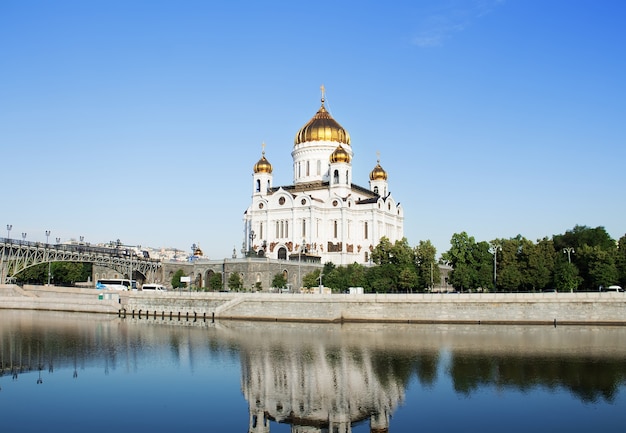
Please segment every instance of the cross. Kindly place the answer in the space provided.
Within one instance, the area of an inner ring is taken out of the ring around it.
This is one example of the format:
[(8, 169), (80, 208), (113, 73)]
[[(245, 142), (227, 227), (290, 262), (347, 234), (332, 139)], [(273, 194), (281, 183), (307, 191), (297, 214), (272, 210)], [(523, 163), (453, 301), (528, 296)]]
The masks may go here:
[(320, 88), (321, 88), (322, 99), (322, 103), (324, 101), (325, 97), (325, 88), (323, 84), (322, 84)]

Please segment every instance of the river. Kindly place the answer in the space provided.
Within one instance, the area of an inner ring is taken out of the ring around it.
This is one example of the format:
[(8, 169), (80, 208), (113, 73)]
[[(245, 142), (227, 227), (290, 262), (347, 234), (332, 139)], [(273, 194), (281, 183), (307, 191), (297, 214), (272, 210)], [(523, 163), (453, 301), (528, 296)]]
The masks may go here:
[(626, 327), (597, 326), (431, 325), (310, 324), (230, 321), (156, 320), (55, 312), (0, 310), (0, 408), (2, 432), (39, 432), (49, 430), (68, 432), (165, 432), (169, 431), (276, 432), (432, 432), (475, 431), (486, 432), (623, 431), (626, 421)]

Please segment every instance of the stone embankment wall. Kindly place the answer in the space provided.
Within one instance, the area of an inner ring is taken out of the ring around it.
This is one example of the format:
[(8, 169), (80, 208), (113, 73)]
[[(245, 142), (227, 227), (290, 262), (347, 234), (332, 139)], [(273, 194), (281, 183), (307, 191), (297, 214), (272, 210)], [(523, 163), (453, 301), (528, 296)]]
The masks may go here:
[(128, 315), (149, 315), (153, 317), (168, 317), (181, 315), (185, 317), (208, 317), (218, 319), (279, 321), (335, 322), (460, 323), (596, 324), (626, 325), (626, 293), (518, 293), (472, 294), (409, 294), (325, 295), (246, 293), (199, 293), (177, 292), (150, 293), (138, 292), (104, 292), (90, 289), (26, 286), (22, 289), (16, 286), (0, 286), (0, 308), (25, 309), (37, 309), (118, 314), (123, 310)]

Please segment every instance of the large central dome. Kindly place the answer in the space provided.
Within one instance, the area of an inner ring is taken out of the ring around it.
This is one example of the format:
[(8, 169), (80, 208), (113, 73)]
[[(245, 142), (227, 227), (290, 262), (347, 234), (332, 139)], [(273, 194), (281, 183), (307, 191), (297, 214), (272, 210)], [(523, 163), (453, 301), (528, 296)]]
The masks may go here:
[(310, 121), (300, 129), (295, 138), (294, 143), (296, 145), (307, 142), (318, 141), (331, 141), (343, 144), (350, 145), (350, 138), (349, 134), (339, 123), (335, 121), (325, 108), (324, 103), (324, 98), (322, 98), (322, 104), (320, 108)]

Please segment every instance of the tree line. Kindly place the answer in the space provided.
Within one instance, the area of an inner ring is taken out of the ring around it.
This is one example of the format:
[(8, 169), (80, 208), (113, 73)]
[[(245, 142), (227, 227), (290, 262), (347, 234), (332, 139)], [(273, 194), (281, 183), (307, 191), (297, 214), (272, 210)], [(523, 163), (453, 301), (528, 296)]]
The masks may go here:
[(453, 234), (450, 243), (450, 249), (442, 254), (440, 259), (436, 261), (436, 250), (430, 241), (421, 241), (417, 247), (411, 247), (405, 239), (392, 243), (384, 236), (371, 254), (373, 267), (354, 264), (340, 267), (327, 262), (322, 270), (306, 274), (303, 279), (303, 287), (317, 287), (320, 283), (320, 274), (324, 286), (332, 288), (334, 292), (344, 292), (350, 287), (363, 287), (365, 293), (398, 293), (427, 292), (439, 285), (441, 272), (440, 266), (449, 266), (447, 286), (461, 292), (488, 291), (581, 291), (600, 290), (612, 285), (626, 286), (626, 234), (617, 241), (613, 240), (603, 227), (590, 228), (578, 225), (564, 233), (533, 242), (520, 235), (509, 239), (500, 238), (489, 241), (477, 241), (465, 232)]

